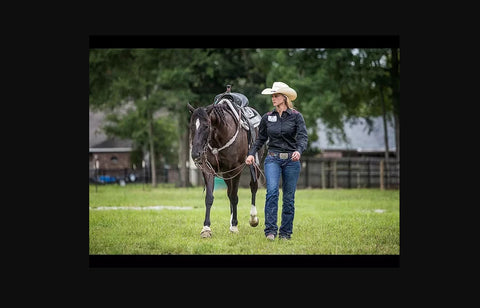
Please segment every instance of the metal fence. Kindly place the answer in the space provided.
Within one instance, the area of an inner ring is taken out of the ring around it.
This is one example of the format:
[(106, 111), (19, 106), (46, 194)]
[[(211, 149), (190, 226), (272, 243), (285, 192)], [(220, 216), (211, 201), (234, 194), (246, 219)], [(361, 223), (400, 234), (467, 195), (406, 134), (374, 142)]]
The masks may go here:
[[(400, 161), (395, 158), (389, 158), (387, 162), (384, 158), (370, 157), (326, 158), (315, 158), (305, 157), (301, 159), (302, 167), (297, 186), (299, 189), (306, 188), (366, 188), (399, 189), (400, 183)], [(151, 183), (151, 175), (149, 169), (143, 169), (131, 170), (127, 169), (117, 170), (90, 169), (90, 182), (98, 181), (105, 184), (107, 180), (111, 183), (123, 181), (125, 183), (133, 182), (140, 183)], [(178, 183), (180, 176), (178, 167), (170, 167), (172, 168), (157, 169), (157, 183)], [(203, 178), (199, 169), (192, 169), (189, 171), (190, 183), (196, 186), (203, 186)], [(240, 181), (240, 187), (248, 188), (250, 180), (249, 168), (244, 168)], [(262, 178), (260, 183), (265, 182)]]

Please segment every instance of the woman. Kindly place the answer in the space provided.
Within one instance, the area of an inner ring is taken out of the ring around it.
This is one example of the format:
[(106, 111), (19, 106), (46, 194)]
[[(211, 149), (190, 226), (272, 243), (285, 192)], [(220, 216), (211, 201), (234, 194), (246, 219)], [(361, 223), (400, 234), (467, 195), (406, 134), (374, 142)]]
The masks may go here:
[[(305, 123), (302, 114), (294, 109), (292, 103), (297, 97), (296, 91), (283, 82), (274, 82), (271, 88), (263, 89), (262, 94), (271, 95), (273, 105), (275, 109), (263, 115), (259, 127), (259, 133), (256, 141), (249, 151), (245, 162), (249, 165), (255, 162), (255, 155), (267, 140), (268, 150), (264, 165), (267, 188), (265, 206), (265, 235), (268, 240), (274, 240), (278, 233), (280, 239), (290, 239), (293, 232), (293, 224), (295, 208), (294, 201), (296, 187), (301, 167), (300, 158), (307, 145), (308, 138)], [(280, 229), (277, 225), (280, 175), (282, 179), (283, 200)]]

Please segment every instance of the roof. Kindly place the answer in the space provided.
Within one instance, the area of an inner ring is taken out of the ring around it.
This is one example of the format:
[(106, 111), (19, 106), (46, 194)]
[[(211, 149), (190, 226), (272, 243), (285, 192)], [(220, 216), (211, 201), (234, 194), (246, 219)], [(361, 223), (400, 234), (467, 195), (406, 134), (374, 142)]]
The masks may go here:
[[(333, 136), (334, 142), (333, 144), (329, 143), (326, 133), (326, 127), (321, 120), (317, 121), (318, 125), (317, 134), (319, 138), (318, 140), (312, 143), (312, 147), (324, 150), (355, 150), (359, 152), (381, 152), (385, 151), (385, 147), (383, 121), (382, 117), (372, 118), (373, 124), (372, 130), (369, 134), (367, 122), (362, 118), (357, 119), (353, 125), (347, 122), (344, 123), (344, 130), (347, 137), (347, 142), (345, 142), (339, 137)], [(395, 140), (395, 131), (392, 123), (387, 120), (388, 146), (390, 151), (396, 151)]]
[(108, 138), (107, 137), (101, 128), (101, 126), (105, 117), (105, 116), (104, 112), (95, 112), (89, 111), (89, 147), (91, 147), (104, 141)]
[(132, 151), (132, 146), (133, 142), (130, 140), (121, 139), (113, 138), (109, 138), (89, 148), (89, 152), (128, 152)]
[(101, 126), (105, 117), (105, 112), (95, 112), (89, 111), (89, 152), (128, 152), (132, 151), (132, 146), (133, 142), (127, 139), (111, 138), (107, 137), (101, 128)]

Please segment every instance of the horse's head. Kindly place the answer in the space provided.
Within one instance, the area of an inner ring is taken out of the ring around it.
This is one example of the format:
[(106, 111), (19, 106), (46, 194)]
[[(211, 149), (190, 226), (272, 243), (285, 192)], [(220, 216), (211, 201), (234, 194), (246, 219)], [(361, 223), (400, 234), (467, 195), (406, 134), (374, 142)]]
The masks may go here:
[(188, 107), (191, 113), (190, 124), (190, 143), (192, 151), (191, 152), (191, 156), (194, 161), (199, 161), (201, 156), (205, 151), (209, 140), (209, 136), (211, 128), (211, 121), (207, 112), (206, 108), (203, 107), (195, 108), (188, 104)]

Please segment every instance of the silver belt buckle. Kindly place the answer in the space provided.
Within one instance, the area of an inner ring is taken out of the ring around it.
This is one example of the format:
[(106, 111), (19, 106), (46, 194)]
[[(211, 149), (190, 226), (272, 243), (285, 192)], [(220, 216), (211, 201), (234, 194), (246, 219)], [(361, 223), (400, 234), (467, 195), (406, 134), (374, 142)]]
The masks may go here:
[(288, 153), (280, 153), (279, 155), (280, 159), (288, 159)]

